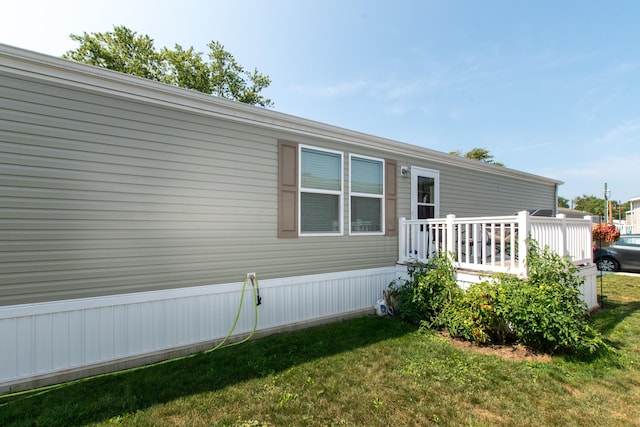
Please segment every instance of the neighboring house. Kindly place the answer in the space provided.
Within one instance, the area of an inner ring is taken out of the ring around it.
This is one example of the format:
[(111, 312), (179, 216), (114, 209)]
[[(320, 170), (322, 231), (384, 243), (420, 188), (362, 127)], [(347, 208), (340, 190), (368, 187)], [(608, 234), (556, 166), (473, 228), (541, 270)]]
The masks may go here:
[(624, 230), (625, 234), (636, 234), (640, 233), (640, 197), (637, 197), (630, 200), (630, 208), (626, 215), (626, 222)]
[[(400, 218), (427, 218), (497, 216), (532, 209), (556, 210), (559, 181), (434, 151), (87, 65), (0, 45), (0, 252), (0, 390), (26, 388), (163, 359), (207, 348), (229, 332), (237, 307), (242, 283), (249, 272), (258, 275), (262, 299), (258, 329), (260, 334), (368, 313), (397, 272)], [(253, 309), (246, 303), (236, 331), (240, 334), (251, 330)]]
[(593, 222), (597, 222), (598, 216), (588, 212), (574, 209), (558, 207), (558, 212), (559, 214), (563, 214), (568, 218), (579, 218), (592, 217)]

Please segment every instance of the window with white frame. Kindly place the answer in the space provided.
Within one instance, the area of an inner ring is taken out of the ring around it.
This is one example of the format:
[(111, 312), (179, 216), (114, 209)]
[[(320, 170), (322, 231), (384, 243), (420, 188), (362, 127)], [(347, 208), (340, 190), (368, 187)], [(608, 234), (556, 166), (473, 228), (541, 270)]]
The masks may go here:
[(300, 193), (299, 214), (300, 234), (311, 235), (342, 234), (343, 166), (343, 154), (339, 152), (319, 149), (300, 145)]
[(351, 155), (350, 160), (350, 232), (354, 234), (359, 233), (380, 233), (384, 232), (383, 226), (384, 222), (384, 161), (380, 159)]

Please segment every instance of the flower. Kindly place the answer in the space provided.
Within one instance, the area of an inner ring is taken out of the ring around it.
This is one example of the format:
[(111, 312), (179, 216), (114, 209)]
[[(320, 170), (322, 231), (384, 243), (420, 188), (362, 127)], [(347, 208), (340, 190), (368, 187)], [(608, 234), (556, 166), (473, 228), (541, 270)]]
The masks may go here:
[(605, 223), (599, 223), (594, 225), (592, 235), (593, 241), (603, 240), (606, 242), (613, 242), (617, 241), (620, 237), (620, 232), (613, 224)]

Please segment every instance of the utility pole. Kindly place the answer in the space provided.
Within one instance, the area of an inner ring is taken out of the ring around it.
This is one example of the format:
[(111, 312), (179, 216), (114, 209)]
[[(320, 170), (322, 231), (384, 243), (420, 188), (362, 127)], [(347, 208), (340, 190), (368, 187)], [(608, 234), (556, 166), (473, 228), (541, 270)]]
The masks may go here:
[(605, 223), (609, 223), (609, 205), (608, 200), (610, 193), (608, 189), (606, 181), (604, 184), (604, 198), (605, 206), (604, 204), (605, 216)]
[(617, 206), (616, 208), (618, 211), (619, 216), (618, 220), (621, 221), (621, 211), (623, 210), (623, 206), (622, 206), (620, 201), (617, 202)]

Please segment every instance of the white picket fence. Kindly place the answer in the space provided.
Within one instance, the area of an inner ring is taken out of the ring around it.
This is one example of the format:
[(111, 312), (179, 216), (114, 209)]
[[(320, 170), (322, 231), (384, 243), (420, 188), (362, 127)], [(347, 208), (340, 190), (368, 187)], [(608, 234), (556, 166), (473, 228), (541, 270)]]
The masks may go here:
[(455, 268), (484, 272), (505, 272), (526, 276), (527, 238), (532, 237), (541, 248), (548, 247), (553, 251), (568, 258), (576, 265), (592, 265), (592, 220), (590, 216), (580, 219), (567, 218), (562, 214), (552, 217), (542, 217), (532, 216), (525, 210), (516, 215), (510, 216), (458, 218), (454, 215), (449, 215), (445, 218), (418, 220), (400, 219), (399, 263), (425, 262), (441, 253), (450, 253), (454, 255), (454, 264)]

